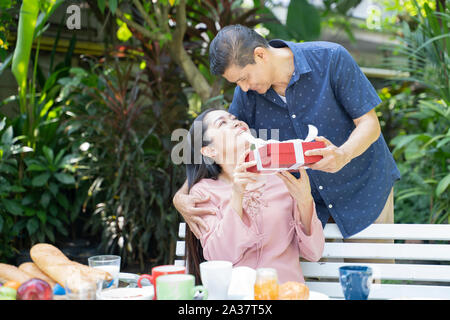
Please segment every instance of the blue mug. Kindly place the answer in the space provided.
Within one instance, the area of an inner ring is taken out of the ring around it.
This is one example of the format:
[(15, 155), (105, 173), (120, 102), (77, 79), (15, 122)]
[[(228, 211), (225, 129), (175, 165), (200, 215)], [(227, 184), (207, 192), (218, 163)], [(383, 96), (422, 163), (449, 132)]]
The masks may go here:
[(372, 275), (373, 273), (371, 268), (367, 266), (344, 266), (339, 268), (340, 282), (344, 294), (345, 300), (367, 300), (372, 282)]

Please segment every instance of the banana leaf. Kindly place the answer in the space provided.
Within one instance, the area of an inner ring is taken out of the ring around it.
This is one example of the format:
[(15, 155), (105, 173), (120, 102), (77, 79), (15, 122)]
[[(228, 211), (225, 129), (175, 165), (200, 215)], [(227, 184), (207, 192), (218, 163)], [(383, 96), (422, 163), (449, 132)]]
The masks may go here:
[(14, 52), (12, 63), (12, 72), (16, 79), (19, 86), (20, 112), (24, 113), (26, 109), (26, 88), (28, 68), (36, 23), (39, 10), (39, 1), (33, 0), (24, 0), (21, 7), (20, 12), (16, 46)]

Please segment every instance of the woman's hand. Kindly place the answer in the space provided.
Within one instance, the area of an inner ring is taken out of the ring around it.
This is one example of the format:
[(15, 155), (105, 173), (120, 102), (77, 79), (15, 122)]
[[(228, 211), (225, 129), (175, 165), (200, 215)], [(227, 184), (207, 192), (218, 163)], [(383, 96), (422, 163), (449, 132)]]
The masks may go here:
[(308, 175), (304, 168), (299, 168), (300, 178), (298, 179), (287, 171), (281, 171), (276, 174), (283, 180), (291, 195), (298, 202), (308, 200), (312, 198), (311, 191), (310, 183)]
[(243, 194), (248, 183), (253, 183), (257, 181), (258, 173), (247, 172), (247, 168), (249, 168), (256, 165), (256, 161), (245, 162), (245, 157), (249, 154), (250, 150), (248, 150), (241, 155), (235, 168), (233, 174), (232, 183), (232, 187), (231, 204), (233, 208), (239, 215), (242, 219), (243, 212), (242, 211), (242, 204)]
[(245, 157), (249, 154), (250, 150), (248, 150), (242, 154), (239, 159), (233, 173), (233, 179), (232, 183), (233, 185), (233, 189), (236, 193), (243, 194), (248, 183), (253, 183), (257, 181), (258, 173), (247, 172), (247, 168), (249, 168), (256, 165), (256, 161), (245, 162)]
[(304, 227), (307, 234), (311, 233), (310, 232), (311, 220), (314, 210), (313, 203), (314, 203), (313, 198), (311, 194), (311, 190), (309, 178), (307, 173), (304, 168), (299, 168), (300, 178), (298, 179), (287, 171), (282, 171), (277, 174), (283, 181), (292, 197), (296, 200), (299, 216), (294, 217), (295, 219), (300, 221)]

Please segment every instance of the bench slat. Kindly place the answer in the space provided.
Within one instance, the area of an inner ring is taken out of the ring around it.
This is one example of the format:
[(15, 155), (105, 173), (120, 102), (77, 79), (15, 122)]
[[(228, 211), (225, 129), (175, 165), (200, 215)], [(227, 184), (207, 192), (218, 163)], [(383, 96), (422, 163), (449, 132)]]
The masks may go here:
[[(360, 232), (350, 237), (349, 239), (381, 239), (404, 240), (439, 240), (450, 241), (450, 225), (422, 224), (373, 224)], [(332, 223), (327, 223), (324, 229), (325, 239), (342, 239), (343, 237), (336, 224)]]
[(178, 257), (184, 257), (185, 255), (185, 241), (177, 241), (176, 244), (176, 248), (175, 255)]
[[(448, 286), (410, 285), (383, 284), (379, 285), (372, 285), (372, 286), (368, 299), (392, 299), (413, 298), (450, 299), (450, 287)], [(343, 298), (343, 292), (340, 283), (336, 282), (305, 282), (311, 291), (315, 291), (326, 294), (331, 298)]]
[(181, 239), (184, 239), (186, 235), (186, 224), (185, 222), (181, 222), (179, 225), (178, 237)]
[(450, 261), (450, 251), (448, 245), (440, 244), (400, 244), (378, 243), (344, 243), (326, 242), (323, 254), (323, 258), (348, 258), (371, 259), (398, 259), (421, 260), (435, 260)]
[(174, 263), (175, 266), (185, 266), (185, 260), (175, 260)]
[[(450, 282), (450, 265), (429, 265), (407, 264), (391, 264), (365, 263), (363, 264), (373, 268), (374, 274), (374, 278), (378, 278), (384, 280), (398, 280), (423, 281)], [(344, 266), (357, 265), (361, 265), (361, 263), (317, 262), (301, 262), (302, 272), (305, 277), (312, 277), (338, 279), (339, 277), (339, 267)]]

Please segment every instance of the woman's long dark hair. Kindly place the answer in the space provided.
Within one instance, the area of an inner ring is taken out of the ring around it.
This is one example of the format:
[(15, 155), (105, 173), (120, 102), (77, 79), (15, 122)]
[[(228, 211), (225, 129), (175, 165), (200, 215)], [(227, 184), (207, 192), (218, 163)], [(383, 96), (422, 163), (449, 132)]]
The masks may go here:
[[(188, 183), (188, 191), (190, 191), (193, 185), (205, 178), (217, 179), (221, 171), (221, 167), (211, 159), (206, 157), (201, 154), (201, 148), (208, 145), (212, 142), (205, 138), (205, 132), (207, 131), (208, 127), (204, 120), (205, 116), (210, 112), (216, 110), (212, 108), (204, 111), (195, 119), (189, 131), (188, 138), (188, 142), (190, 149), (190, 158), (186, 166), (186, 171)], [(191, 231), (189, 227), (186, 228), (186, 254), (185, 258), (187, 262), (187, 266), (189, 273), (194, 275), (197, 283), (201, 283), (199, 264), (205, 260), (203, 254), (203, 249), (200, 242)]]

